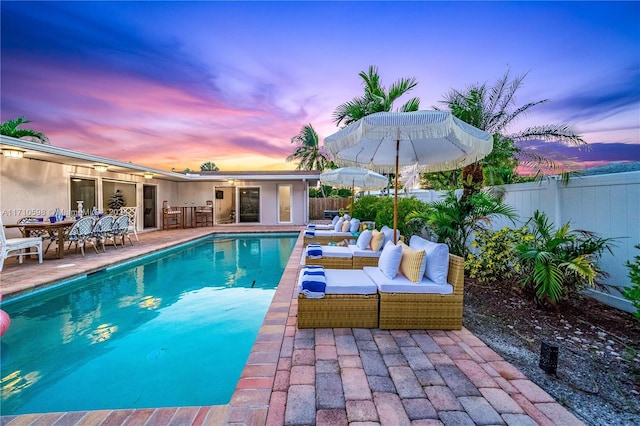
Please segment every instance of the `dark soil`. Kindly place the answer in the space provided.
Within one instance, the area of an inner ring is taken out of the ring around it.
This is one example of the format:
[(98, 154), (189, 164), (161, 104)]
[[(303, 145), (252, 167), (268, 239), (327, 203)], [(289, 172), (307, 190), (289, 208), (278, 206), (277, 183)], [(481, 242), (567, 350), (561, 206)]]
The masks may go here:
[[(465, 279), (464, 326), (472, 332), (506, 360), (521, 370), (525, 375), (586, 423), (590, 425), (640, 425), (640, 323), (630, 314), (610, 307), (592, 298), (579, 298), (563, 304), (552, 310), (541, 310), (519, 290), (479, 284), (475, 280)], [(553, 343), (559, 347), (559, 357), (556, 375), (546, 374), (539, 366), (542, 341)]]

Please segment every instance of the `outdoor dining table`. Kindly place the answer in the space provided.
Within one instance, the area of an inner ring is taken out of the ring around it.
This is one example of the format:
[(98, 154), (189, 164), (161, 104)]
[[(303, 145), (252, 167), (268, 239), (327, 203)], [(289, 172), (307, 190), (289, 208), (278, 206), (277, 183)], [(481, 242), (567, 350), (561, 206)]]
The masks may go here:
[(38, 222), (32, 222), (12, 224), (4, 224), (5, 228), (24, 228), (25, 237), (29, 237), (32, 230), (47, 230), (49, 233), (58, 232), (59, 240), (56, 254), (59, 259), (65, 257), (63, 252), (65, 242), (64, 238), (66, 229), (71, 228), (76, 221), (72, 219), (53, 222), (48, 221)]

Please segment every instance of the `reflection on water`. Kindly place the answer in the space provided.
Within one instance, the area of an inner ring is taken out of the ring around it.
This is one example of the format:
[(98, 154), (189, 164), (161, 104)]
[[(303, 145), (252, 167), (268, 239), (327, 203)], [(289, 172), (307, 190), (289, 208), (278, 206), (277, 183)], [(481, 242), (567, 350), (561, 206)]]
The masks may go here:
[(3, 304), (3, 309), (12, 317), (12, 326), (2, 339), (2, 414), (125, 408), (226, 404), (229, 400), (282, 273), (282, 258), (290, 254), (296, 238), (243, 238), (209, 239), (120, 268), (92, 275), (88, 278)]

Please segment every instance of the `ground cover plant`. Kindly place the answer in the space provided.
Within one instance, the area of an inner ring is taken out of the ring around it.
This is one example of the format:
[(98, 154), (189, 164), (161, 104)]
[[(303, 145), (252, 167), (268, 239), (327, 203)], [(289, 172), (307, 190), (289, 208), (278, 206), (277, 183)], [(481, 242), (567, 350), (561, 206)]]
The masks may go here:
[[(640, 255), (636, 255), (634, 259), (634, 263), (627, 261), (626, 265), (629, 270), (629, 277), (630, 277), (632, 286), (624, 289), (623, 293), (624, 297), (631, 301), (636, 309), (635, 315), (639, 322), (640, 320)], [(640, 243), (634, 247), (640, 250)]]

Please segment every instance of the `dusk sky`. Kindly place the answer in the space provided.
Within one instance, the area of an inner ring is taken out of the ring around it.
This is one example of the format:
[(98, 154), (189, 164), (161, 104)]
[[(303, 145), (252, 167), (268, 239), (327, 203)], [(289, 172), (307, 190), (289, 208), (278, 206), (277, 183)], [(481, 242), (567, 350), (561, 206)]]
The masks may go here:
[[(640, 2), (215, 2), (211, 1), (65, 2), (1, 1), (0, 120), (23, 116), (33, 121), (27, 127), (46, 133), (52, 145), (166, 170), (198, 169), (201, 163), (212, 160), (222, 170), (293, 169), (297, 164), (284, 162), (294, 148), (290, 141), (305, 124), (312, 124), (322, 140), (339, 129), (331, 119), (336, 106), (364, 93), (358, 73), (375, 64), (386, 87), (401, 77), (415, 77), (420, 84), (409, 94), (421, 98), (421, 110), (438, 106), (451, 89), (463, 90), (472, 83), (494, 82), (509, 69), (513, 75), (528, 73), (516, 104), (549, 99), (511, 129), (512, 133), (534, 124), (570, 123), (602, 156), (602, 161), (640, 161)], [(591, 154), (588, 165), (600, 164)], [(409, 96), (396, 103), (398, 108)]]

